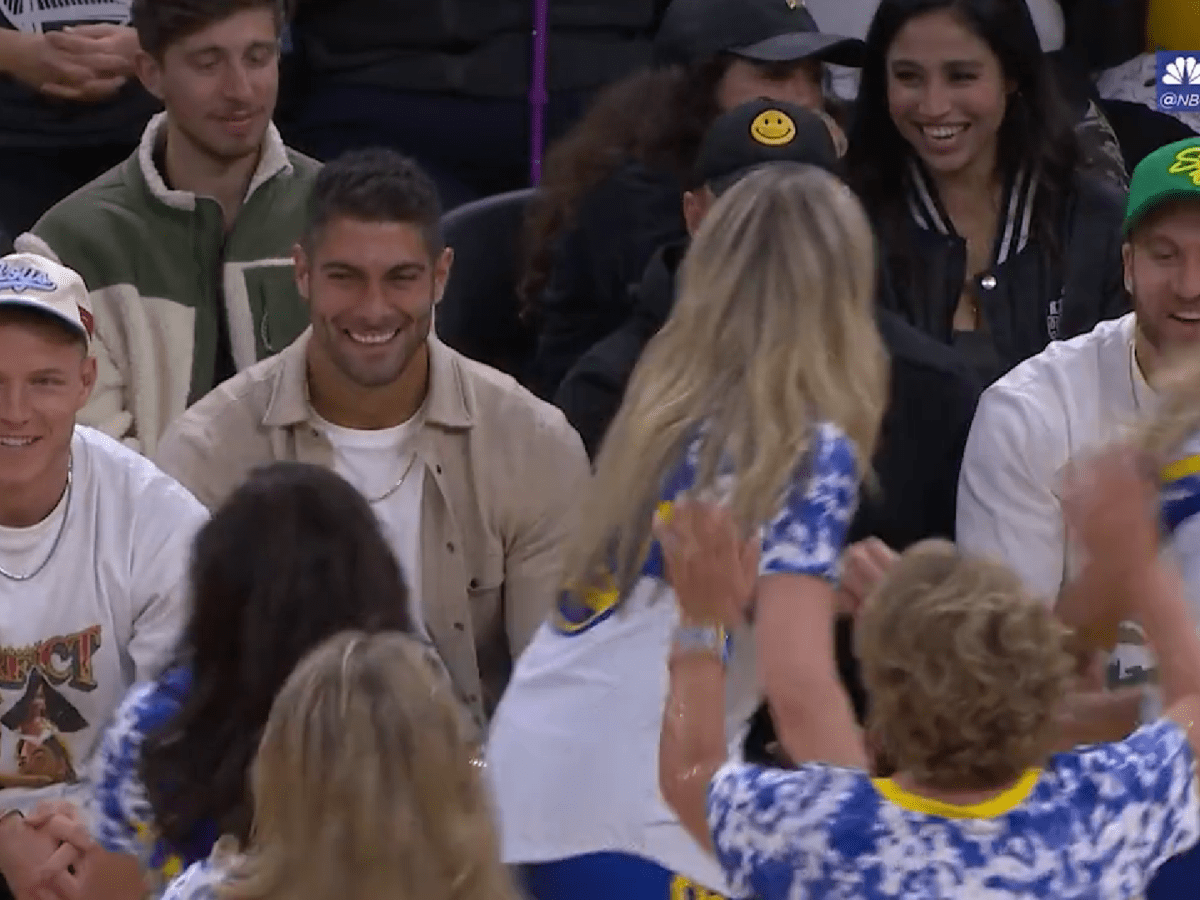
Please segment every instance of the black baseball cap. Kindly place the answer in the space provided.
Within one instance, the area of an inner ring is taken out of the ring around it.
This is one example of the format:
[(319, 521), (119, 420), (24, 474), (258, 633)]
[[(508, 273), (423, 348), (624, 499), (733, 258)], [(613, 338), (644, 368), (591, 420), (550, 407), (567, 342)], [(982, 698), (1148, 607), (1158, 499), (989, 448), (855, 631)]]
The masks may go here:
[(786, 162), (810, 164), (838, 174), (839, 159), (835, 142), (827, 124), (816, 112), (794, 105), (760, 98), (741, 105), (719, 116), (703, 137), (696, 164), (696, 176), (716, 195), (720, 195), (752, 170), (771, 163)]
[(865, 45), (859, 39), (821, 33), (803, 0), (673, 0), (664, 15), (655, 42), (655, 57), (662, 64), (689, 64), (727, 53), (760, 63), (792, 62), (812, 58), (825, 62), (854, 67), (861, 66)]

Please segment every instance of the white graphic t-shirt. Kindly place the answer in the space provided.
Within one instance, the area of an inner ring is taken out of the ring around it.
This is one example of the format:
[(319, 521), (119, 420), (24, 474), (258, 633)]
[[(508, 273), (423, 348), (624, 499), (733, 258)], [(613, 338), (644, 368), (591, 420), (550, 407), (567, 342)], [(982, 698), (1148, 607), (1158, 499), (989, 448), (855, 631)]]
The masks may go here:
[(129, 20), (131, 0), (0, 0), (0, 13), (14, 29), (27, 33), (38, 33), (56, 30), (66, 25), (86, 22), (99, 23), (126, 24)]
[[(623, 599), (614, 588), (580, 597), (566, 592), (520, 659), (493, 720), (487, 748), (488, 768), (496, 801), (504, 862), (512, 864), (547, 862), (606, 850), (644, 857), (706, 889), (724, 893), (724, 879), (715, 861), (687, 834), (661, 796), (658, 779), (658, 744), (668, 688), (667, 658), (679, 611), (666, 579), (661, 549), (653, 544), (635, 587)], [(759, 574), (802, 574), (833, 580), (857, 499), (858, 483), (853, 445), (837, 425), (823, 424), (816, 428), (813, 443), (775, 517), (763, 525)], [(746, 723), (760, 701), (752, 631), (744, 627), (734, 634), (726, 679), (726, 731), (731, 753), (738, 754)], [(667, 506), (695, 485), (701, 444), (696, 440), (666, 483), (660, 500)]]
[(147, 460), (97, 431), (77, 426), (73, 442), (73, 486), (49, 518), (29, 529), (0, 529), (0, 568), (16, 576), (31, 573), (49, 556), (47, 566), (25, 582), (0, 575), (0, 809), (28, 809), (42, 800), (77, 791), (100, 735), (132, 684), (156, 677), (176, 651), (186, 616), (186, 575), (193, 535), (208, 516), (203, 507), (182, 487)]

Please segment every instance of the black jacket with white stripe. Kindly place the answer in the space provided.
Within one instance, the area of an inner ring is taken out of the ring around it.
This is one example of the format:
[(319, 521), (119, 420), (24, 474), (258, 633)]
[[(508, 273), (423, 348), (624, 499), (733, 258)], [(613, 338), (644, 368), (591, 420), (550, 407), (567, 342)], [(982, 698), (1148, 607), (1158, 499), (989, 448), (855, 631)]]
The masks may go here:
[[(1075, 174), (1054, 247), (1037, 237), (1032, 226), (1037, 180), (1024, 168), (1009, 179), (1002, 196), (1002, 215), (991, 266), (973, 278), (973, 287), (1004, 372), (1043, 349), (1052, 340), (1066, 339), (1091, 330), (1100, 321), (1119, 317), (1130, 309), (1130, 299), (1124, 289), (1120, 244), (1125, 199), (1113, 185), (1082, 172)], [(956, 233), (924, 169), (915, 162), (910, 166), (906, 197), (909, 215), (903, 218), (900, 237), (881, 235), (885, 253), (883, 304), (920, 329), (946, 344), (952, 343), (953, 319), (966, 278), (967, 242)]]

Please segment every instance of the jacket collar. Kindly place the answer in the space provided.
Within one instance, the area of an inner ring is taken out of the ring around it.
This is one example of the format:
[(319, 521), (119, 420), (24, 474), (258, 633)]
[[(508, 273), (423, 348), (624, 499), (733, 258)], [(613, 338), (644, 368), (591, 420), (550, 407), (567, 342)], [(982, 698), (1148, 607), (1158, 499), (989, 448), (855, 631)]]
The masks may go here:
[[(431, 334), (427, 339), (430, 362), (429, 392), (425, 409), (425, 423), (453, 430), (470, 428), (474, 425), (473, 404), (466, 385), (466, 374), (458, 354)], [(278, 354), (278, 367), (274, 375), (270, 399), (262, 420), (263, 427), (284, 428), (310, 422), (314, 415), (310, 400), (307, 376), (307, 349), (311, 334), (311, 326), (294, 342)]]
[[(1039, 180), (1031, 168), (1023, 164), (1012, 177), (1006, 179), (1002, 196), (1002, 212), (997, 233), (993, 264), (999, 265), (1024, 250), (1029, 240), (1036, 192)], [(925, 168), (917, 159), (909, 157), (906, 175), (905, 197), (911, 217), (921, 229), (951, 236), (957, 236), (949, 216), (942, 206), (935, 187)]]
[[(196, 195), (191, 192), (169, 189), (155, 163), (155, 151), (165, 136), (167, 113), (161, 112), (152, 117), (143, 133), (136, 155), (138, 168), (152, 195), (167, 206), (187, 211), (195, 210)], [(259, 162), (248, 188), (246, 200), (266, 182), (281, 173), (290, 174), (293, 170), (286, 148), (274, 123), (269, 123), (264, 138)]]

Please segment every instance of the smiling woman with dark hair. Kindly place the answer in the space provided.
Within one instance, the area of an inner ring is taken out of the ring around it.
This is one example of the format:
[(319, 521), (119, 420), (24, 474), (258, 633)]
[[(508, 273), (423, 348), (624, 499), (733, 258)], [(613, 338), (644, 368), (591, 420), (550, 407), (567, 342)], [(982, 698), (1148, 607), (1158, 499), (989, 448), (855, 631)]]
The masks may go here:
[(177, 663), (159, 679), (134, 690), (123, 703), (97, 754), (93, 817), (95, 837), (106, 851), (136, 855), (158, 890), (190, 863), (206, 857), (223, 832), (248, 839), (251, 815), (247, 773), (276, 694), (299, 660), (324, 640), (345, 629), (411, 631), (410, 602), (401, 571), (366, 500), (334, 472), (300, 463), (282, 462), (258, 469), (215, 513), (196, 538), (190, 575), (193, 608)]
[(1024, 0), (883, 0), (872, 21), (846, 161), (849, 177), (876, 221), (886, 253), (887, 304), (916, 326), (960, 350), (988, 383), (1053, 340), (1072, 337), (1127, 311), (1128, 299), (1122, 288), (1120, 242), (1123, 201), (1114, 187), (1079, 170), (1080, 154), (1071, 114), (1061, 97)]

